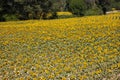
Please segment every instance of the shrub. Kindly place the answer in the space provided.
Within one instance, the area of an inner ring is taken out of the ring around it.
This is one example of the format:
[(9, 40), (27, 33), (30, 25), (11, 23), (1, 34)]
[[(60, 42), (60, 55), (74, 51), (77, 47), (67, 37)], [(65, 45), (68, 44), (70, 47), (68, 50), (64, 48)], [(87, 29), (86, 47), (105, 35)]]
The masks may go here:
[(70, 11), (74, 14), (80, 16), (84, 16), (85, 11), (87, 8), (87, 6), (84, 0), (71, 0), (69, 6), (69, 11)]
[(5, 21), (11, 21), (18, 20), (17, 16), (15, 15), (5, 14), (3, 17)]
[(97, 7), (93, 7), (95, 8), (92, 8), (86, 11), (85, 14), (87, 16), (95, 15), (99, 15), (103, 13), (101, 9)]

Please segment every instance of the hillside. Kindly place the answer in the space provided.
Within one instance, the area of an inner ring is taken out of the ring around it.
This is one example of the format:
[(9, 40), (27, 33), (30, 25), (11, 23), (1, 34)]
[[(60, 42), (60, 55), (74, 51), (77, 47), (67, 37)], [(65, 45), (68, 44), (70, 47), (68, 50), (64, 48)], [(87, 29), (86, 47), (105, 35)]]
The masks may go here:
[[(78, 18), (61, 19), (47, 20), (35, 20), (19, 21), (1, 22), (0, 25), (0, 80), (55, 80), (100, 80), (105, 79), (112, 80), (110, 76), (116, 75), (120, 73), (120, 15), (119, 13), (117, 14), (113, 14), (98, 16), (93, 16)], [(117, 75), (113, 80), (118, 79)]]

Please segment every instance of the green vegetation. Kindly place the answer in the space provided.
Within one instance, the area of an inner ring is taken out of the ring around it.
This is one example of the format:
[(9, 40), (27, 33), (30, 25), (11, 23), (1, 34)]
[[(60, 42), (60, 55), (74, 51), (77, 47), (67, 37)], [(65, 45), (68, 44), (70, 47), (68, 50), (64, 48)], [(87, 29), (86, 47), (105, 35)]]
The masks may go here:
[(69, 5), (70, 9), (69, 9), (73, 14), (77, 15), (81, 15), (81, 16), (85, 14), (85, 11), (87, 8), (86, 4), (84, 0), (71, 0), (70, 3), (70, 7)]
[(93, 8), (86, 10), (85, 14), (86, 16), (91, 15), (98, 15), (103, 14), (103, 13), (101, 9), (97, 7), (93, 7)]
[(106, 14), (106, 11), (112, 10), (112, 8), (119, 9), (120, 9), (120, 0), (1, 0), (0, 5), (0, 21), (18, 20), (22, 20), (35, 19), (50, 19), (59, 18), (56, 14), (56, 12), (63, 11), (61, 12), (66, 11), (72, 12), (75, 15), (80, 16), (91, 15), (95, 15)]

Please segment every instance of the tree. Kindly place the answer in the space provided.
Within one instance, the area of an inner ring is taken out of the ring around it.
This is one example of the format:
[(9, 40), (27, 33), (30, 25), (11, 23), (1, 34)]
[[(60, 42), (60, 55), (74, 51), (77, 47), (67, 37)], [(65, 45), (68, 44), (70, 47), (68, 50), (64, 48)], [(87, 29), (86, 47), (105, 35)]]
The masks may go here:
[[(55, 11), (54, 11), (52, 6), (53, 6), (52, 2), (51, 1), (53, 0), (0, 0), (1, 1), (0, 6), (0, 15), (1, 13), (0, 18), (1, 21), (8, 19), (12, 19), (16, 17), (17, 18), (21, 20), (32, 19), (40, 19), (40, 18), (42, 19), (53, 18), (54, 14), (55, 16)], [(51, 14), (52, 15), (48, 17), (49, 12)]]
[(69, 12), (70, 10), (73, 14), (83, 16), (85, 12), (85, 11), (87, 8), (85, 1), (86, 0), (69, 0)]
[(96, 3), (102, 10), (105, 15), (106, 13), (106, 11), (112, 10), (112, 8), (120, 9), (120, 5), (119, 7), (120, 4), (120, 0), (98, 0), (98, 2)]
[(71, 8), (69, 6), (69, 2), (70, 1), (66, 0), (65, 9), (65, 11), (67, 11)]
[[(0, 10), (1, 8), (0, 13), (0, 21), (5, 21), (7, 19), (13, 18), (12, 19), (16, 17), (14, 15), (13, 17), (14, 11), (13, 5), (14, 1), (15, 0), (0, 0), (1, 4), (0, 2)], [(8, 16), (8, 14), (9, 14), (9, 15)], [(6, 19), (5, 20), (5, 18), (6, 18)]]

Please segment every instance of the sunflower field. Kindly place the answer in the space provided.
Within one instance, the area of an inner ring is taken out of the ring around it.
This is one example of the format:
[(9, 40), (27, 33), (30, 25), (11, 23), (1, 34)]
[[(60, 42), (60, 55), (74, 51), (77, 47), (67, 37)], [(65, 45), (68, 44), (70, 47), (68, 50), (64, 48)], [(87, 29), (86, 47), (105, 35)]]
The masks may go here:
[(0, 22), (0, 80), (120, 80), (120, 15), (119, 13), (117, 14), (113, 14), (97, 16), (89, 16), (78, 18), (79, 17), (73, 18), (64, 19), (44, 20), (34, 20), (18, 21)]

